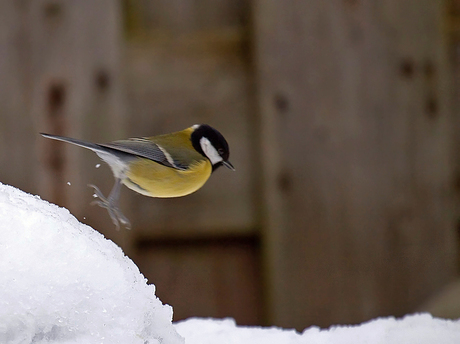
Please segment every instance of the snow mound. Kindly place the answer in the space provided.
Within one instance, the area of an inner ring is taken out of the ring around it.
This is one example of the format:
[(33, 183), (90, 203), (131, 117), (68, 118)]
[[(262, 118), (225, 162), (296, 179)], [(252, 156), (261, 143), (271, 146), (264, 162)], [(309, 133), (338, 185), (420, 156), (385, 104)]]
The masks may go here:
[(240, 327), (231, 319), (218, 320), (192, 318), (172, 325), (172, 307), (162, 304), (155, 294), (155, 285), (148, 285), (133, 262), (125, 256), (120, 248), (89, 227), (78, 222), (68, 211), (9, 186), (0, 183), (0, 344), (105, 344), (177, 344), (185, 342), (178, 332), (186, 338), (187, 344), (392, 344), (396, 343), (413, 344), (460, 344), (460, 322), (437, 319), (428, 314), (415, 314), (401, 319), (389, 318), (377, 319), (358, 326), (337, 326), (324, 330), (314, 327), (308, 328), (301, 333), (278, 328)]
[(310, 343), (319, 344), (393, 344), (397, 343), (412, 344), (460, 344), (460, 322), (433, 318), (430, 314), (417, 314), (405, 317), (401, 319), (389, 318), (376, 319), (358, 326), (337, 326), (324, 330), (314, 327), (306, 329), (301, 334), (293, 330), (286, 330), (278, 328), (242, 327), (236, 326), (235, 322), (231, 319), (216, 320), (191, 318), (175, 324), (177, 331), (186, 338), (188, 344), (306, 344)]
[(163, 304), (155, 295), (155, 285), (148, 285), (134, 263), (124, 255), (121, 249), (88, 226), (80, 223), (66, 210), (9, 186), (0, 183), (0, 344), (21, 343), (86, 343), (113, 343), (168, 344), (185, 343), (172, 326), (172, 307)]

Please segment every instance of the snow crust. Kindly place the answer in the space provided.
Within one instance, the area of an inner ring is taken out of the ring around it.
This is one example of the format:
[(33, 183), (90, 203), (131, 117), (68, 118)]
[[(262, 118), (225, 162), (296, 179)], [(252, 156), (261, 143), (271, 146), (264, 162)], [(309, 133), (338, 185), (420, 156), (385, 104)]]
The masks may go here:
[(172, 325), (172, 307), (163, 304), (155, 295), (155, 285), (149, 285), (133, 262), (125, 256), (120, 248), (89, 227), (78, 222), (68, 211), (14, 188), (0, 183), (0, 344), (105, 344), (160, 344), (292, 344), (454, 344), (460, 343), (460, 321), (451, 321), (434, 318), (428, 314), (419, 314), (407, 316), (401, 319), (389, 318), (378, 319), (356, 326), (337, 326), (326, 329), (311, 327), (300, 333), (287, 329), (237, 326), (232, 319), (202, 319), (192, 318)]
[(191, 318), (175, 324), (177, 331), (186, 338), (186, 344), (296, 344), (456, 344), (460, 343), (460, 322), (433, 318), (430, 314), (417, 314), (407, 316), (401, 319), (396, 319), (391, 317), (378, 319), (356, 326), (336, 326), (322, 330), (317, 327), (311, 327), (300, 333), (293, 330), (287, 330), (279, 328), (243, 327), (238, 327), (232, 319), (226, 319), (220, 320)]
[(172, 307), (162, 304), (155, 294), (155, 285), (148, 285), (135, 264), (125, 256), (119, 247), (88, 226), (78, 222), (68, 211), (12, 187), (0, 184), (0, 344), (16, 343), (139, 343), (143, 344), (170, 343), (175, 344), (184, 342), (172, 325)]

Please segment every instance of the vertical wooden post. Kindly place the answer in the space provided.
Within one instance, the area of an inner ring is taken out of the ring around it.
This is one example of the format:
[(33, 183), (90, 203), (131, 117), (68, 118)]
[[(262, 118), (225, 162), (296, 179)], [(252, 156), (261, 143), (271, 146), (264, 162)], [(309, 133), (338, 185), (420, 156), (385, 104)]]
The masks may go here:
[[(454, 154), (455, 184), (455, 189), (458, 200), (460, 198), (460, 154), (456, 153), (460, 151), (460, 136), (457, 134), (460, 129), (460, 0), (448, 0), (447, 15), (449, 16), (446, 18), (447, 24), (447, 37), (450, 44), (449, 51), (449, 55), (451, 66), (452, 90), (451, 95), (453, 99), (452, 101), (453, 111), (452, 115), (453, 119), (454, 142), (453, 149)], [(460, 229), (460, 217), (457, 223), (458, 228)]]
[(264, 163), (267, 224), (265, 233), (266, 263), (272, 270), (267, 270), (268, 298), (271, 324), (301, 329), (313, 324), (325, 326), (335, 323), (355, 323), (381, 315), (401, 315), (412, 310), (428, 296), (456, 276), (456, 247), (452, 190), (451, 123), (446, 48), (442, 30), (443, 1), (420, 1), (290, 1), (255, 1), (256, 47)]
[(1, 93), (5, 98), (6, 107), (2, 106), (0, 117), (5, 122), (2, 128), (12, 150), (0, 157), (2, 165), (10, 165), (2, 181), (40, 195), (46, 199), (66, 207), (81, 220), (85, 217), (91, 224), (108, 233), (114, 232), (113, 227), (103, 211), (94, 207), (89, 210), (88, 204), (91, 200), (91, 191), (86, 185), (91, 182), (98, 185), (105, 191), (111, 188), (110, 171), (101, 172), (95, 179), (91, 178), (95, 164), (100, 160), (90, 152), (79, 148), (45, 139), (39, 135), (39, 131), (85, 139), (102, 141), (122, 137), (124, 109), (120, 63), (122, 22), (119, 2), (110, 0), (94, 1), (78, 1), (37, 0), (13, 2), (1, 1), (2, 33), (0, 37), (0, 48), (3, 52), (0, 64)]
[(27, 35), (24, 25), (24, 16), (19, 2), (0, 1), (0, 122), (0, 167), (0, 182), (16, 185), (21, 182), (25, 191), (36, 192), (36, 181), (35, 177), (36, 157), (33, 149), (35, 138), (32, 134), (31, 119), (29, 112), (30, 106), (28, 100), (30, 66), (27, 62), (27, 57), (29, 53)]

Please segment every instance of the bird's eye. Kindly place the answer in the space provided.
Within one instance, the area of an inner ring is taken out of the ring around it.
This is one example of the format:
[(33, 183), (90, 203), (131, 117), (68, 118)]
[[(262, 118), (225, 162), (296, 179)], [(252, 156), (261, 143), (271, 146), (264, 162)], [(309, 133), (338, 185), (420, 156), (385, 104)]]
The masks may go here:
[(224, 153), (224, 149), (220, 148), (218, 150), (219, 155), (223, 155)]

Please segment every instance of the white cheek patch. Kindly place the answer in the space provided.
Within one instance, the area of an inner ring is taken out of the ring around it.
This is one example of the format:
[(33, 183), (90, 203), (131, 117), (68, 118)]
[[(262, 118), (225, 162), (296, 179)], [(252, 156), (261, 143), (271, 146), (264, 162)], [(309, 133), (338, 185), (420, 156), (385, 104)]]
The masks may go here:
[(209, 159), (211, 161), (212, 165), (214, 165), (224, 160), (222, 158), (217, 151), (208, 139), (204, 137), (203, 136), (200, 140), (200, 144), (202, 149), (204, 153)]

